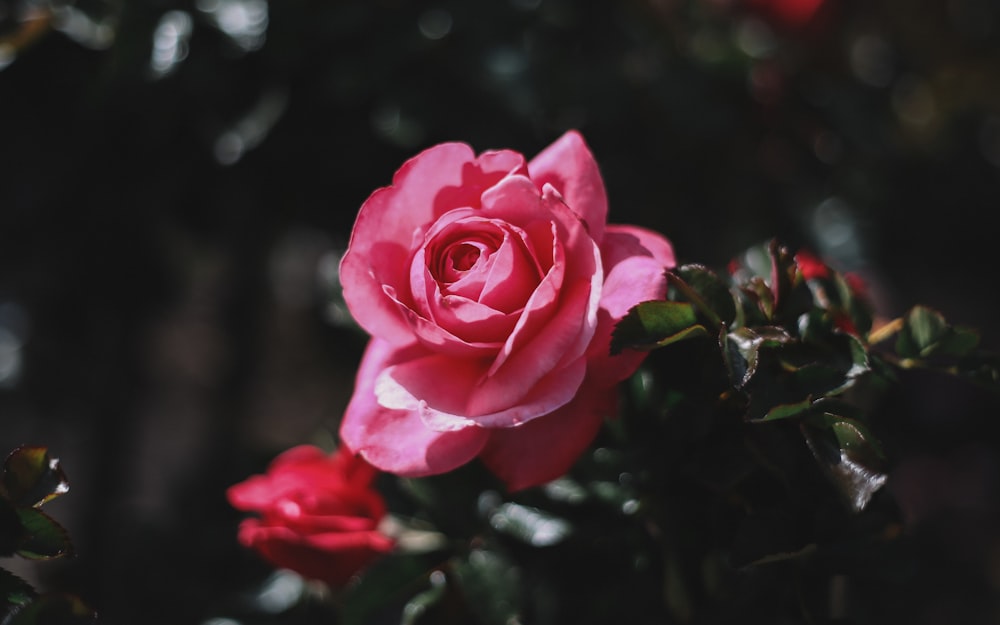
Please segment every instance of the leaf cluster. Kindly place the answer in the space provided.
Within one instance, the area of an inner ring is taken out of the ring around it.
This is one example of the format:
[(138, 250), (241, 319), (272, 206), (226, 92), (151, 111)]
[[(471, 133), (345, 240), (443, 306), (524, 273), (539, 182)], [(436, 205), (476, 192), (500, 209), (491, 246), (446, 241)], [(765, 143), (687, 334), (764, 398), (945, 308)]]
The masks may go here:
[[(870, 377), (892, 377), (892, 367), (934, 367), (997, 387), (997, 359), (977, 353), (978, 335), (969, 329), (950, 326), (940, 313), (917, 305), (904, 317), (873, 329), (873, 315), (862, 285), (852, 275), (843, 275), (807, 256), (799, 263), (789, 250), (773, 241), (751, 249), (730, 263), (727, 273), (721, 275), (701, 265), (684, 265), (666, 273), (670, 289), (667, 300), (644, 302), (634, 307), (616, 327), (611, 348), (613, 353), (628, 349), (654, 350), (692, 339), (713, 340), (726, 381), (716, 403), (736, 408), (746, 422), (762, 424), (777, 421), (794, 421), (819, 464), (855, 512), (863, 510), (874, 493), (885, 483), (884, 455), (861, 409), (851, 401), (851, 392)], [(891, 350), (878, 349), (892, 335), (896, 338)]]
[[(73, 555), (73, 545), (67, 532), (61, 525), (40, 509), (42, 505), (67, 492), (70, 486), (57, 458), (52, 458), (45, 447), (21, 446), (12, 451), (5, 460), (0, 478), (0, 555), (7, 557), (15, 555), (34, 560), (45, 560)], [(75, 596), (56, 594), (39, 594), (29, 583), (0, 567), (0, 595), (4, 599), (0, 611), (0, 625), (41, 625), (56, 623), (69, 625), (91, 623), (95, 617), (94, 612)]]

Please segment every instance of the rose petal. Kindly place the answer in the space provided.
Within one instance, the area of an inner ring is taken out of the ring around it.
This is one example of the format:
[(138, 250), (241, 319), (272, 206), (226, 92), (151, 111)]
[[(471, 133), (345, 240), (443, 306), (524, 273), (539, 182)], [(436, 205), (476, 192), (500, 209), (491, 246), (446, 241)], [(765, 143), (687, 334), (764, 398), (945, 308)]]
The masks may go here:
[(514, 491), (545, 483), (566, 473), (596, 436), (605, 418), (616, 413), (617, 389), (592, 387), (585, 385), (573, 401), (553, 413), (533, 420), (517, 428), (491, 430), (490, 439), (480, 457), (489, 469), (504, 481), (509, 490)]
[(241, 544), (257, 550), (263, 557), (276, 566), (293, 570), (308, 578), (321, 580), (333, 587), (343, 586), (352, 576), (379, 556), (391, 550), (394, 544), (392, 540), (376, 531), (341, 534), (325, 534), (314, 537), (304, 537), (285, 527), (270, 527), (262, 525), (257, 519), (247, 519), (240, 524), (238, 537)]
[(541, 152), (529, 162), (528, 167), (531, 178), (541, 190), (546, 183), (551, 184), (563, 197), (568, 206), (586, 223), (592, 237), (598, 243), (602, 242), (604, 229), (607, 219), (608, 204), (604, 184), (596, 161), (580, 134), (575, 131), (569, 131)]
[(484, 430), (474, 427), (452, 432), (436, 432), (425, 427), (418, 413), (410, 410), (391, 410), (378, 405), (374, 391), (376, 378), (383, 369), (418, 357), (427, 353), (421, 346), (414, 346), (398, 349), (379, 339), (372, 339), (360, 364), (354, 393), (342, 420), (340, 434), (345, 445), (379, 469), (400, 475), (413, 477), (446, 472), (466, 463), (478, 454), (488, 437)]
[(527, 341), (518, 349), (513, 349), (500, 366), (492, 365), (486, 378), (474, 389), (469, 401), (469, 408), (475, 414), (483, 415), (496, 412), (524, 399), (534, 386), (540, 384), (546, 376), (567, 366), (576, 366), (591, 339), (597, 322), (595, 313), (590, 319), (589, 310), (597, 307), (590, 304), (594, 293), (600, 291), (591, 283), (580, 280), (572, 284), (564, 285), (560, 309), (531, 341)]
[(598, 326), (587, 352), (588, 366), (588, 379), (607, 386), (625, 379), (635, 371), (646, 356), (645, 352), (626, 350), (615, 356), (610, 355), (611, 334), (615, 326), (633, 306), (644, 301), (664, 299), (666, 291), (665, 271), (675, 265), (672, 246), (659, 235), (640, 228), (628, 226), (609, 226), (602, 247), (602, 255), (611, 267), (604, 284), (598, 317)]
[[(511, 176), (483, 195), (483, 213), (503, 216), (521, 225), (527, 231), (539, 230), (540, 224), (531, 215), (547, 216), (551, 220), (552, 268), (539, 285), (491, 369), (490, 376), (496, 375), (511, 356), (530, 349), (530, 355), (520, 358), (520, 383), (528, 385), (560, 362), (571, 362), (584, 352), (593, 334), (603, 275), (599, 252), (590, 236), (577, 217), (547, 188), (540, 197), (529, 181), (519, 176)], [(562, 356), (556, 361), (552, 360), (556, 354)], [(536, 250), (540, 258), (542, 250)]]
[(522, 173), (526, 169), (521, 155), (508, 150), (485, 153), (477, 159), (471, 147), (461, 143), (446, 143), (429, 148), (409, 160), (396, 172), (391, 186), (376, 190), (359, 210), (348, 248), (341, 262), (340, 273), (346, 303), (354, 318), (371, 334), (401, 346), (413, 341), (412, 332), (398, 308), (385, 298), (383, 285), (395, 288), (400, 296), (405, 295), (399, 289), (406, 281), (411, 252), (409, 248), (415, 233), (431, 224), (446, 211), (463, 206), (478, 207), (480, 194), (510, 173)]
[[(581, 358), (567, 366), (553, 370), (529, 387), (505, 387), (497, 383), (505, 380), (485, 377), (487, 362), (461, 361), (441, 355), (430, 355), (387, 367), (376, 380), (375, 393), (381, 406), (393, 410), (418, 412), (426, 426), (437, 431), (458, 431), (472, 427), (510, 427), (551, 412), (573, 399), (586, 373), (586, 361)], [(483, 406), (492, 410), (482, 411)]]

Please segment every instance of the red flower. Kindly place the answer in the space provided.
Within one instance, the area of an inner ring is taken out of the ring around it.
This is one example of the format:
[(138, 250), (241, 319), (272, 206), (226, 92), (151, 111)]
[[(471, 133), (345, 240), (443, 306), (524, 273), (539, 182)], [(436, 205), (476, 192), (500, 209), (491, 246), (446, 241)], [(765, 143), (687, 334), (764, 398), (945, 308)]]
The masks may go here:
[(766, 15), (775, 21), (792, 28), (800, 28), (810, 21), (823, 4), (823, 0), (744, 0), (747, 6)]
[(795, 255), (795, 261), (804, 279), (808, 280), (815, 279), (823, 279), (829, 277), (829, 269), (825, 263), (808, 251), (802, 250)]
[(227, 495), (230, 503), (239, 510), (257, 512), (260, 517), (243, 520), (239, 528), (238, 539), (244, 546), (254, 549), (275, 566), (290, 569), (308, 578), (320, 580), (333, 587), (344, 585), (354, 574), (393, 547), (393, 541), (376, 528), (386, 512), (384, 501), (370, 485), (377, 472), (361, 458), (343, 451), (328, 456), (313, 446), (298, 446), (281, 454), (271, 463), (266, 474), (253, 476), (229, 488)]

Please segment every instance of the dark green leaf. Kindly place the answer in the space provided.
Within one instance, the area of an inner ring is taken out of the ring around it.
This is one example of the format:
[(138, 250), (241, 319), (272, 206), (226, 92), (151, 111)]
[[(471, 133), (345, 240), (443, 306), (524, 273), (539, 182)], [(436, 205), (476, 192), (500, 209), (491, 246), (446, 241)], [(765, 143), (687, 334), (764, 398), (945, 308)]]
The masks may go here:
[(465, 559), (458, 562), (454, 568), (455, 578), (465, 597), (470, 609), (484, 625), (508, 625), (515, 622), (525, 622), (520, 612), (521, 598), (521, 571), (510, 559), (500, 552), (485, 548), (472, 550)]
[(803, 415), (813, 409), (814, 400), (810, 397), (802, 401), (790, 404), (781, 404), (771, 407), (765, 414), (761, 421), (771, 421), (785, 419)]
[(947, 324), (942, 315), (926, 307), (916, 306), (909, 311), (904, 320), (904, 325), (897, 337), (896, 351), (905, 358), (918, 358), (927, 354), (944, 335), (947, 329)]
[(820, 465), (849, 505), (857, 513), (865, 508), (874, 494), (885, 484), (887, 477), (882, 468), (882, 453), (878, 443), (861, 421), (826, 412), (803, 423), (803, 433), (809, 448)]
[(18, 540), (22, 533), (21, 521), (13, 504), (5, 498), (0, 497), (0, 556), (8, 556), (13, 555), (17, 548)]
[(771, 274), (768, 282), (772, 291), (775, 305), (779, 307), (784, 305), (790, 294), (795, 278), (797, 267), (793, 256), (787, 248), (778, 244), (777, 239), (773, 239), (767, 244), (768, 254), (771, 261)]
[(942, 340), (939, 345), (939, 350), (941, 354), (954, 357), (964, 357), (971, 354), (978, 347), (980, 339), (979, 333), (974, 330), (968, 328), (952, 327), (950, 332)]
[(417, 625), (428, 612), (445, 598), (448, 588), (445, 574), (440, 571), (433, 571), (429, 577), (430, 587), (408, 601), (403, 608), (400, 625)]
[(341, 625), (365, 625), (373, 621), (373, 617), (388, 606), (399, 605), (424, 590), (433, 571), (443, 563), (446, 555), (442, 552), (393, 555), (382, 559), (366, 569), (356, 584), (347, 589), (341, 614)]
[(756, 328), (742, 327), (723, 335), (723, 339), (726, 343), (725, 350), (727, 357), (727, 369), (731, 375), (731, 381), (736, 388), (741, 388), (747, 384), (756, 371), (758, 360), (758, 353), (761, 348), (774, 347), (790, 342), (794, 339), (784, 329), (774, 326), (766, 326)]
[(682, 340), (706, 335), (705, 327), (697, 324), (697, 318), (692, 304), (684, 302), (660, 301), (650, 301), (635, 305), (617, 325), (612, 333), (611, 354), (616, 355), (626, 348), (646, 350), (664, 346)]
[(3, 606), (0, 610), (0, 614), (4, 613), (12, 607), (23, 606), (36, 596), (36, 593), (30, 584), (7, 570), (0, 568), (0, 595), (3, 599)]
[(67, 532), (55, 521), (38, 509), (29, 507), (17, 509), (23, 532), (18, 544), (17, 553), (24, 557), (34, 559), (42, 559), (53, 558), (72, 554), (72, 544)]
[(46, 448), (34, 446), (22, 446), (11, 452), (5, 461), (2, 479), (2, 484), (8, 498), (17, 505), (30, 506), (40, 505), (69, 490), (68, 483), (57, 459), (50, 457)]
[(860, 335), (865, 336), (871, 330), (873, 319), (870, 304), (858, 294), (844, 276), (838, 273), (833, 276), (842, 307), (845, 310), (855, 329)]
[(64, 595), (43, 595), (5, 618), (0, 625), (88, 625), (96, 623), (96, 613), (78, 598), (74, 596)]
[(919, 359), (934, 356), (966, 357), (972, 354), (979, 344), (979, 334), (972, 329), (951, 326), (939, 312), (922, 306), (916, 306), (908, 312), (898, 333), (895, 348), (897, 353), (905, 359)]
[(677, 268), (672, 272), (678, 277), (699, 297), (706, 306), (712, 310), (722, 323), (727, 324), (731, 323), (736, 317), (736, 303), (727, 283), (716, 274), (704, 266), (695, 264), (689, 264)]

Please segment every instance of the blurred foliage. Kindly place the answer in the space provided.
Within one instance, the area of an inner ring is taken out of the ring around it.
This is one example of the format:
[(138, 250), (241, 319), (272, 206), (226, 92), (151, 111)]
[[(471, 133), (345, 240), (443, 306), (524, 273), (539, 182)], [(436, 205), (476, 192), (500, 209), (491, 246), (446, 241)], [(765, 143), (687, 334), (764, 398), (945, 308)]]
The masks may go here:
[[(0, 556), (18, 555), (29, 559), (49, 559), (73, 555), (73, 546), (68, 534), (58, 523), (39, 509), (41, 505), (68, 491), (68, 483), (58, 460), (50, 457), (46, 448), (22, 446), (12, 451), (6, 458), (0, 478)], [(96, 614), (76, 596), (56, 594), (38, 594), (31, 585), (7, 570), (0, 569), (0, 595), (3, 599), (0, 609), (0, 623), (7, 625), (82, 625), (95, 622)]]
[[(684, 265), (676, 274), (706, 305), (681, 297), (643, 311), (652, 354), (631, 384), (622, 419), (611, 424), (572, 475), (535, 493), (479, 498), (485, 475), (474, 468), (417, 484), (385, 485), (403, 521), (469, 541), (388, 561), (370, 573), (390, 599), (361, 579), (344, 614), (347, 622), (459, 622), (515, 615), (525, 622), (625, 622), (619, 606), (632, 605), (634, 622), (726, 622), (752, 612), (773, 620), (993, 623), (1000, 612), (996, 579), (1000, 509), (997, 401), (978, 387), (996, 386), (996, 362), (977, 348), (966, 326), (984, 328), (981, 343), (995, 347), (995, 237), (988, 218), (1000, 200), (1000, 8), (991, 0), (824, 1), (809, 19), (783, 19), (762, 0), (503, 1), (305, 0), (0, 0), (0, 399), (7, 447), (39, 439), (73, 460), (76, 502), (66, 501), (79, 556), (68, 567), (41, 567), (48, 587), (81, 593), (107, 623), (317, 622), (330, 598), (277, 576), (238, 547), (222, 492), (308, 433), (335, 430), (364, 341), (337, 306), (335, 264), (361, 202), (419, 148), (448, 139), (533, 153), (572, 126), (582, 130), (602, 167), (614, 222), (642, 224), (670, 236)], [(856, 367), (857, 341), (834, 326), (848, 318), (862, 336), (871, 330), (838, 278), (817, 281), (830, 303), (794, 325), (780, 311), (817, 300), (799, 284), (790, 301), (774, 297), (762, 256), (741, 260), (735, 300), (723, 268), (734, 252), (776, 236), (794, 249), (810, 248), (836, 268), (865, 278), (878, 323), (865, 373), (842, 389)], [(890, 478), (858, 516), (841, 503), (821, 461), (879, 439)], [(817, 357), (842, 356), (831, 370), (806, 365)], [(780, 396), (760, 397), (775, 379)], [(719, 344), (718, 320), (732, 329)]]

